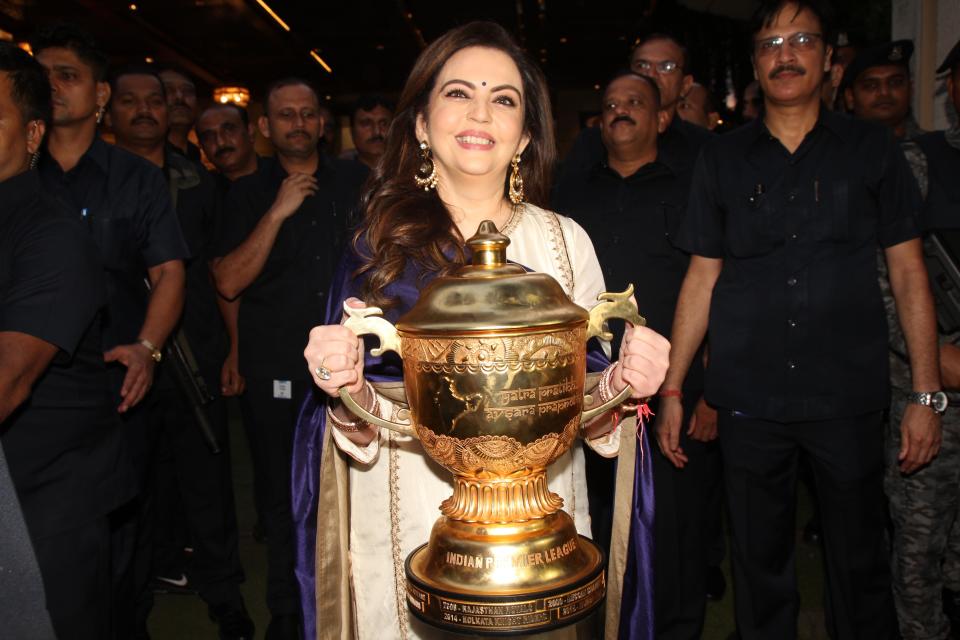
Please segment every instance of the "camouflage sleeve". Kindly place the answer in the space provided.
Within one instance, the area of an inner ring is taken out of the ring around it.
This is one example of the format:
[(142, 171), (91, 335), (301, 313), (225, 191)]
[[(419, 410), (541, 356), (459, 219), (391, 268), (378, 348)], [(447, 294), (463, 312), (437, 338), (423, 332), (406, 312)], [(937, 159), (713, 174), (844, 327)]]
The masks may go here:
[(918, 144), (911, 140), (901, 141), (901, 148), (914, 176), (924, 200), (926, 200), (929, 182), (928, 177), (928, 165), (926, 156)]

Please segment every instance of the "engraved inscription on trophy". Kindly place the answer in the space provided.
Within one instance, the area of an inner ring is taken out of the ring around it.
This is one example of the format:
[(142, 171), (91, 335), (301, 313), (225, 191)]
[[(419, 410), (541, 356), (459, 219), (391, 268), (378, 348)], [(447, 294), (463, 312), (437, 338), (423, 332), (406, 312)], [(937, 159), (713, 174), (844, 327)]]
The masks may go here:
[(500, 569), (515, 569), (550, 564), (562, 559), (575, 551), (578, 545), (576, 538), (571, 538), (562, 544), (540, 551), (503, 556), (490, 556), (472, 555), (447, 551), (444, 559), (448, 565), (481, 570)]

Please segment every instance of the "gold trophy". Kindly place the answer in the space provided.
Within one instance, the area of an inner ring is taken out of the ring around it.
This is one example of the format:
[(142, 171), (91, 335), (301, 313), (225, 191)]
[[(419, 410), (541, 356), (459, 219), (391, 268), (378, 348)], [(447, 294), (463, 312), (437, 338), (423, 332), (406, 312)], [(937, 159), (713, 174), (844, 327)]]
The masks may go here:
[(442, 514), (432, 529), (429, 542), (415, 549), (406, 560), (407, 601), (411, 612), (431, 625), (463, 633), (498, 635), (541, 632), (574, 623), (590, 614), (604, 599), (606, 589), (603, 552), (589, 539), (577, 534), (572, 518), (561, 508), (564, 501), (547, 487), (546, 468), (573, 445), (583, 423), (621, 403), (632, 391), (628, 388), (606, 403), (583, 412), (594, 400), (584, 394), (586, 374), (586, 343), (590, 337), (611, 338), (603, 323), (617, 316), (637, 326), (645, 324), (631, 299), (632, 287), (620, 294), (605, 293), (589, 313), (571, 301), (552, 276), (527, 272), (519, 265), (506, 263), (508, 239), (486, 220), (470, 240), (474, 259), (450, 277), (438, 277), (424, 289), (415, 306), (394, 325), (384, 319), (379, 308), (354, 309), (345, 305), (346, 323), (357, 335), (376, 334), (381, 342), (374, 355), (393, 350), (402, 357), (410, 426), (385, 420), (362, 409), (343, 387), (339, 395), (351, 411), (371, 423), (418, 437), (428, 455), (454, 474), (454, 493), (439, 506)]

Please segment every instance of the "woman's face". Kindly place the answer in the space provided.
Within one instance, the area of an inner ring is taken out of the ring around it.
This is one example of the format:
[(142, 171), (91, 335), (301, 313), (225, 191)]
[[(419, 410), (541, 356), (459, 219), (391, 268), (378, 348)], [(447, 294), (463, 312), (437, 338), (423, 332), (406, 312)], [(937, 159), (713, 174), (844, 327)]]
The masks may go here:
[(500, 50), (482, 47), (471, 47), (457, 51), (440, 70), (425, 113), (417, 117), (416, 131), (418, 140), (428, 142), (442, 182), (455, 182), (459, 179), (487, 176), (502, 183), (513, 156), (525, 148), (529, 140), (523, 129), (525, 105), (520, 72), (510, 56)]

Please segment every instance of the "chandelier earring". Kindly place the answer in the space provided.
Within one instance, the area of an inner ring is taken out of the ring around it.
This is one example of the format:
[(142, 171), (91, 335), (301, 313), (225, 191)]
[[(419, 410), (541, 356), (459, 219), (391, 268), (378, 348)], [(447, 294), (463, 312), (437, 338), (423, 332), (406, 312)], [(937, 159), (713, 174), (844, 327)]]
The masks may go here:
[(509, 199), (514, 204), (521, 204), (524, 200), (524, 188), (522, 176), (520, 172), (519, 167), (521, 157), (518, 152), (514, 157), (511, 163), (512, 169), (509, 181)]
[(31, 155), (29, 166), (30, 170), (36, 169), (39, 161), (40, 155), (40, 151), (38, 150)]
[(428, 191), (436, 188), (438, 181), (438, 177), (435, 164), (432, 157), (432, 153), (429, 146), (425, 141), (420, 141), (420, 164), (414, 176), (414, 180), (418, 188)]
[(105, 114), (105, 106), (100, 106), (97, 111), (96, 116), (96, 124), (99, 125), (101, 124)]

